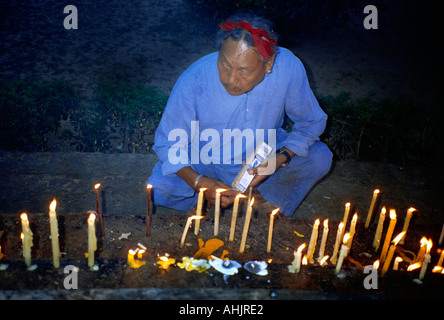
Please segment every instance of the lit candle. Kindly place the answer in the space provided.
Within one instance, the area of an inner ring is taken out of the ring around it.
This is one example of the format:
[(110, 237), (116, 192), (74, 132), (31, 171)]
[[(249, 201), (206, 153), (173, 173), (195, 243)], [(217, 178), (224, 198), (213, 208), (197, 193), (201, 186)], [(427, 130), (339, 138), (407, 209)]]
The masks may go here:
[(96, 211), (100, 226), (100, 228), (101, 236), (103, 237), (105, 233), (103, 219), (100, 203), (99, 190), (99, 189), (101, 185), (100, 183), (96, 183), (94, 187), (95, 191), (96, 205)]
[(373, 268), (374, 270), (378, 270), (380, 264), (379, 260), (376, 260), (373, 264)]
[(147, 184), (146, 188), (147, 196), (147, 204), (146, 223), (146, 234), (148, 238), (150, 236), (151, 226), (151, 194), (152, 186), (151, 184)]
[[(197, 216), (201, 216), (202, 212), (203, 203), (204, 197), (204, 191), (208, 189), (206, 188), (200, 188), (199, 190), (198, 201), (197, 205), (196, 214)], [(199, 234), (200, 224), (200, 220), (197, 220), (195, 224), (195, 235), (197, 235)]]
[(229, 239), (229, 241), (233, 241), (234, 240), (234, 236), (236, 224), (237, 217), (239, 204), (240, 198), (246, 198), (246, 196), (240, 193), (236, 195), (235, 200), (233, 206), (232, 216), (230, 232)]
[(309, 244), (307, 251), (307, 256), (309, 263), (314, 263), (313, 257), (315, 250), (317, 242), (318, 232), (318, 228), (321, 220), (317, 219), (314, 224), (313, 227), (311, 236)]
[(430, 250), (431, 250), (432, 245), (432, 241), (430, 238), (427, 243), (427, 245), (426, 254), (425, 254), (421, 269), (419, 277), (419, 280), (422, 280), (424, 277), (427, 267), (431, 260)]
[(428, 242), (426, 237), (422, 237), (420, 241), (420, 250), (419, 250), (417, 255), (416, 262), (420, 262), (421, 263), (424, 257), (426, 251), (426, 247)]
[(214, 232), (214, 236), (218, 236), (219, 230), (220, 211), (220, 201), (221, 193), (227, 191), (227, 189), (219, 188), (217, 190), (216, 188), (215, 207), (215, 211)]
[(295, 258), (293, 261), (291, 266), (289, 266), (289, 271), (293, 273), (298, 273), (300, 272), (302, 253), (303, 250), (306, 246), (306, 244), (304, 243), (298, 247), (297, 251), (294, 251), (294, 254)]
[(93, 213), (91, 213), (87, 221), (88, 225), (88, 265), (89, 267), (93, 267), (94, 263), (94, 254), (97, 248), (97, 241), (95, 229), (95, 223), (96, 215)]
[(342, 222), (340, 222), (338, 227), (335, 244), (334, 249), (334, 251), (331, 259), (330, 260), (332, 264), (336, 265), (340, 246), (342, 241), (344, 228), (344, 223)]
[(56, 211), (55, 213), (56, 205), (57, 203), (55, 199), (51, 202), (50, 207), (49, 217), (50, 219), (50, 225), (51, 241), (52, 245), (53, 263), (54, 268), (58, 268), (60, 265), (60, 253), (58, 237), (59, 237), (58, 232), (58, 222), (56, 216)]
[(270, 216), (269, 230), (268, 237), (267, 249), (267, 253), (270, 253), (271, 249), (272, 238), (274, 222), (274, 219), (275, 213), (276, 215), (279, 210), (279, 208), (273, 210)]
[(347, 224), (348, 217), (350, 209), (350, 202), (349, 202), (345, 204), (345, 209), (343, 219), (342, 223), (343, 222), (344, 224), (344, 231)]
[(367, 229), (371, 220), (372, 215), (374, 210), (374, 206), (376, 202), (377, 197), (380, 191), (379, 189), (375, 189), (373, 193), (373, 195), (369, 210), (367, 216), (365, 224), (365, 229)]
[(393, 270), (397, 271), (399, 267), (399, 263), (403, 261), (403, 259), (401, 257), (397, 256), (394, 261), (394, 263)]
[(31, 248), (33, 245), (33, 234), (30, 228), (29, 223), (28, 217), (26, 213), (22, 213), (20, 216), (21, 219), (22, 233), (23, 257), (24, 256), (26, 266), (29, 267), (31, 266)]
[(410, 220), (414, 211), (416, 211), (416, 209), (412, 207), (408, 209), (407, 212), (403, 227), (402, 232), (403, 230), (404, 234), (402, 238), (399, 243), (399, 244), (403, 245), (406, 236), (407, 230), (408, 229)]
[(339, 258), (336, 265), (335, 273), (338, 274), (340, 273), (344, 259), (348, 254), (348, 251), (349, 249), (347, 245), (350, 234), (348, 233), (346, 233), (343, 238), (343, 243), (341, 246), (341, 248)]
[(352, 220), (349, 233), (350, 233), (350, 236), (348, 241), (348, 245), (349, 249), (351, 248), (353, 239), (356, 232), (356, 228), (357, 218), (358, 218), (357, 213), (355, 213), (352, 219)]
[(252, 206), (254, 202), (254, 196), (251, 200), (251, 201), (248, 206), (245, 219), (243, 231), (241, 243), (240, 247), (239, 252), (244, 252), (246, 243), (247, 236), (251, 218), (252, 212)]
[(393, 258), (394, 253), (396, 249), (396, 247), (401, 238), (403, 237), (404, 233), (405, 232), (402, 232), (399, 235), (398, 234), (392, 242), (394, 243), (391, 245), (384, 263), (383, 266), (381, 276), (382, 277), (385, 275), (388, 270), (390, 265)]
[(169, 258), (166, 256), (161, 256), (157, 262), (160, 268), (167, 270), (170, 265), (175, 263), (177, 261), (173, 258)]
[(129, 248), (127, 259), (127, 263), (129, 264), (131, 268), (136, 269), (146, 264), (146, 261), (145, 261), (134, 259), (135, 254), (138, 253), (139, 249), (134, 250), (130, 249)]
[(444, 237), (444, 224), (443, 224), (441, 232), (439, 239), (439, 245), (441, 245)]
[(321, 245), (320, 247), (318, 261), (322, 260), (324, 257), (325, 248), (329, 230), (328, 225), (328, 219), (325, 219), (323, 223), (324, 228), (323, 229), (323, 233), (321, 241)]
[(384, 221), (385, 219), (386, 209), (384, 206), (381, 210), (380, 216), (379, 217), (374, 239), (373, 243), (373, 247), (377, 250), (379, 249), (382, 232), (383, 228)]
[(438, 267), (441, 267), (444, 259), (444, 249), (442, 249), (441, 252), (440, 257), (437, 264)]
[(203, 218), (203, 216), (194, 215), (196, 216), (192, 216), (188, 217), (187, 222), (182, 235), (180, 246), (180, 248), (183, 248), (185, 243), (186, 235), (187, 237), (188, 230), (190, 227), (193, 220), (197, 220), (196, 222)]
[(384, 263), (386, 257), (387, 251), (389, 247), (393, 233), (397, 221), (396, 217), (396, 213), (395, 209), (390, 209), (390, 221), (388, 229), (386, 235), (383, 247), (381, 252), (380, 259), (380, 263)]

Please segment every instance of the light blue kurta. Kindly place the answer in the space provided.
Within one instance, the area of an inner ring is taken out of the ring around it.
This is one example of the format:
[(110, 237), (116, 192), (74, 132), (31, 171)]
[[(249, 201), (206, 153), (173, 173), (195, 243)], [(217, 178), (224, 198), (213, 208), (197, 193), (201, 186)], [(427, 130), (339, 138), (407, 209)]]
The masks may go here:
[[(315, 161), (309, 160), (309, 151), (325, 128), (327, 116), (320, 107), (310, 88), (304, 68), (300, 60), (285, 48), (279, 48), (271, 73), (266, 75), (261, 83), (255, 86), (250, 92), (237, 96), (230, 95), (221, 84), (217, 67), (218, 52), (207, 55), (190, 66), (180, 77), (174, 87), (156, 133), (154, 149), (160, 160), (156, 165), (148, 182), (154, 186), (153, 197), (155, 203), (180, 210), (189, 210), (196, 202), (195, 192), (181, 179), (175, 173), (183, 167), (191, 165), (194, 170), (201, 174), (221, 180), (230, 186), (234, 178), (241, 168), (241, 161), (246, 159), (254, 147), (245, 140), (241, 148), (235, 146), (233, 140), (223, 138), (224, 130), (231, 129), (231, 134), (237, 133), (253, 132), (255, 140), (264, 139), (257, 132), (265, 133), (265, 141), (269, 142), (268, 133), (276, 130), (276, 149), (285, 146), (296, 154), (288, 167), (279, 169), (275, 174), (261, 184), (259, 191), (272, 204), (281, 207), (281, 211), (287, 215), (291, 215), (314, 183), (326, 173), (331, 163), (331, 154), (323, 144), (321, 155)], [(275, 181), (282, 173), (286, 175), (299, 172), (302, 165), (305, 176), (293, 177), (294, 183), (288, 183), (288, 176), (284, 185), (281, 181)], [(293, 130), (289, 133), (282, 129), (285, 112), (294, 123)], [(307, 168), (320, 166), (324, 169), (317, 173), (307, 172)], [(302, 191), (299, 183), (308, 179), (312, 181)], [(205, 148), (201, 154), (208, 154), (212, 162), (199, 156), (201, 148)], [(180, 163), (176, 163), (179, 155), (183, 156)], [(269, 179), (273, 187), (266, 188)], [(213, 141), (215, 137), (220, 137), (220, 141)], [(320, 164), (324, 159), (327, 164)]]

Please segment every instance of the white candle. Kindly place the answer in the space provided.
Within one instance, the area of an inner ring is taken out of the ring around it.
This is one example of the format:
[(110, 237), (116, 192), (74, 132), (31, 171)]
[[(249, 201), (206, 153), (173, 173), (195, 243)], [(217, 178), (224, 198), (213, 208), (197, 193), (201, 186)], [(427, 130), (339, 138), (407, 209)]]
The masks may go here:
[(234, 236), (237, 218), (239, 204), (240, 198), (246, 198), (246, 196), (240, 193), (236, 195), (235, 200), (233, 206), (232, 216), (230, 232), (229, 239), (229, 241), (233, 241), (234, 240)]
[(305, 247), (305, 243), (304, 243), (300, 245), (298, 249), (295, 253), (295, 267), (294, 272), (299, 273), (299, 272), (301, 269), (301, 265), (302, 251), (303, 251)]
[(439, 245), (441, 245), (444, 237), (444, 224), (443, 224), (441, 232), (439, 239)]
[(329, 230), (328, 225), (328, 219), (325, 219), (323, 223), (324, 228), (323, 229), (323, 233), (321, 241), (321, 245), (320, 247), (318, 261), (322, 260), (324, 257), (325, 248)]
[(339, 258), (336, 265), (335, 273), (338, 274), (340, 273), (342, 266), (343, 262), (345, 258), (348, 254), (349, 249), (347, 245), (350, 234), (348, 233), (347, 232), (344, 236), (343, 241), (343, 245), (342, 243), (341, 248)]
[(318, 228), (321, 220), (317, 219), (314, 224), (313, 227), (311, 236), (309, 244), (307, 251), (307, 256), (309, 264), (310, 263), (314, 263), (313, 257), (315, 250), (317, 242), (318, 234)]
[(404, 233), (405, 232), (401, 232), (398, 236), (397, 235), (393, 241), (392, 240), (393, 244), (390, 247), (382, 269), (381, 276), (382, 277), (385, 275), (388, 270), (392, 260), (397, 245), (401, 238), (403, 237)]
[(412, 207), (407, 210), (406, 216), (403, 227), (402, 231), (404, 232), (404, 235), (400, 241), (399, 244), (403, 245), (406, 236), (407, 230), (408, 229), (410, 220), (414, 211), (416, 211), (416, 209)]
[(381, 210), (380, 216), (379, 217), (374, 239), (373, 243), (373, 247), (377, 250), (379, 249), (382, 232), (383, 228), (384, 221), (385, 219), (386, 209), (384, 206)]
[(348, 241), (348, 245), (349, 249), (351, 248), (353, 239), (356, 232), (356, 228), (357, 218), (358, 218), (357, 213), (355, 213), (352, 219), (349, 234), (350, 232), (350, 236)]
[(247, 236), (251, 218), (252, 212), (252, 206), (254, 202), (254, 196), (248, 206), (245, 219), (244, 226), (241, 243), (240, 247), (239, 252), (244, 252), (246, 243)]
[(95, 252), (97, 249), (97, 241), (95, 229), (95, 223), (96, 215), (93, 213), (91, 213), (87, 221), (88, 225), (88, 266), (93, 268), (94, 264), (94, 256)]
[[(208, 189), (206, 188), (200, 188), (199, 190), (198, 201), (197, 205), (196, 214), (197, 216), (201, 216), (204, 197), (204, 191)], [(195, 235), (197, 235), (199, 234), (200, 224), (200, 220), (197, 220), (195, 224)]]
[(381, 252), (380, 259), (380, 263), (384, 263), (386, 257), (387, 251), (389, 247), (393, 233), (397, 221), (396, 217), (396, 213), (395, 209), (390, 209), (390, 222), (386, 235), (383, 247)]
[(23, 254), (25, 261), (26, 266), (29, 267), (31, 266), (31, 248), (33, 245), (33, 234), (30, 228), (29, 223), (28, 217), (26, 213), (22, 213), (20, 216), (21, 220), (22, 230), (22, 236)]
[(371, 220), (372, 215), (374, 208), (375, 203), (378, 195), (380, 191), (379, 189), (375, 189), (373, 193), (373, 195), (369, 210), (367, 216), (365, 224), (365, 229), (367, 229)]
[(393, 270), (397, 271), (399, 267), (399, 263), (403, 261), (403, 259), (401, 257), (397, 256), (394, 261), (394, 263)]
[(344, 228), (344, 230), (347, 224), (348, 217), (350, 209), (350, 202), (349, 202), (345, 204), (345, 209), (343, 218)]
[(58, 222), (56, 216), (56, 211), (55, 213), (56, 205), (57, 203), (55, 199), (51, 202), (50, 207), (49, 217), (50, 219), (50, 223), (51, 241), (52, 245), (53, 263), (54, 268), (58, 268), (60, 265), (60, 253), (58, 237), (59, 237), (58, 230)]
[(216, 188), (215, 207), (215, 213), (214, 232), (214, 236), (218, 236), (219, 232), (219, 228), (220, 212), (220, 201), (221, 193), (227, 191), (227, 189), (219, 188), (217, 190)]
[(427, 268), (429, 263), (430, 263), (431, 259), (430, 251), (432, 246), (432, 241), (430, 238), (427, 242), (426, 255), (425, 253), (424, 259), (422, 263), (421, 272), (420, 270), (419, 280), (423, 280)]
[(344, 228), (344, 223), (342, 222), (340, 222), (338, 227), (336, 239), (335, 243), (334, 250), (332, 257), (330, 260), (332, 264), (336, 265), (340, 246), (342, 241)]
[(195, 216), (188, 217), (187, 222), (182, 235), (180, 246), (180, 248), (183, 248), (185, 243), (186, 235), (187, 237), (188, 230), (190, 227), (193, 220), (199, 220), (204, 217), (200, 216), (195, 215)]
[(271, 249), (272, 238), (274, 222), (274, 219), (275, 213), (276, 215), (279, 210), (279, 208), (273, 210), (270, 216), (269, 230), (268, 237), (267, 249), (267, 253), (270, 253)]

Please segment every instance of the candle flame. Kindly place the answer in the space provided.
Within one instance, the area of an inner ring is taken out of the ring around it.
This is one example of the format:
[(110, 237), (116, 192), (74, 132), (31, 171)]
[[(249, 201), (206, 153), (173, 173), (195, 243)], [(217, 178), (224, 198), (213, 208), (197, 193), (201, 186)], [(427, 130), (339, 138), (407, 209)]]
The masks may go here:
[(328, 228), (328, 219), (325, 219), (323, 223), (324, 227), (324, 228)]
[(203, 216), (195, 215), (190, 217), (191, 221), (194, 220), (199, 220), (205, 217)]
[(377, 260), (373, 263), (373, 269), (376, 270), (379, 268), (380, 262), (381, 261)]
[(379, 189), (375, 189), (373, 193), (375, 194), (379, 194), (380, 192), (380, 190)]
[(356, 223), (358, 217), (357, 212), (353, 215), (352, 222), (355, 223)]
[(254, 199), (255, 201), (254, 196), (251, 200), (249, 205), (250, 207), (253, 206), (254, 201)]
[(26, 213), (22, 213), (20, 216), (21, 220), (23, 221), (27, 221), (28, 219), (28, 217)]
[(53, 199), (53, 200), (50, 205), (50, 209), (51, 211), (55, 211), (57, 203), (56, 199)]
[(394, 261), (399, 263), (403, 261), (403, 259), (399, 256), (398, 256), (394, 259), (396, 260)]
[(384, 215), (385, 215), (386, 211), (386, 207), (384, 205), (381, 210), (381, 214)]
[(247, 196), (243, 194), (240, 193), (236, 195), (236, 198), (247, 198)]
[(302, 259), (302, 265), (308, 265), (308, 260), (307, 255), (304, 255)]
[(306, 246), (306, 243), (304, 243), (298, 247), (297, 252), (300, 253), (301, 253)]
[(390, 209), (390, 219), (392, 220), (396, 219), (396, 210), (394, 209)]
[(412, 271), (421, 267), (421, 263), (420, 262), (416, 262), (416, 263), (409, 265), (409, 268), (408, 266), (407, 271)]
[(314, 224), (314, 228), (317, 228), (319, 226), (320, 222), (320, 221), (321, 220), (317, 219)]
[(269, 264), (274, 260), (271, 258), (267, 260), (267, 264), (268, 262)]
[(343, 238), (343, 244), (347, 244), (348, 241), (351, 236), (350, 233), (346, 233)]
[(422, 237), (420, 241), (420, 245), (421, 243), (420, 247), (426, 246), (428, 241), (427, 242), (427, 238), (426, 237)]
[(271, 216), (273, 216), (278, 213), (280, 208), (276, 208), (276, 209), (272, 211)]
[(428, 240), (426, 246), (427, 244), (426, 253), (429, 254), (433, 244), (432, 239), (430, 239)]
[(99, 183), (98, 183), (96, 185), (95, 183), (94, 189), (98, 190), (97, 189), (102, 185)]
[(418, 210), (412, 207), (411, 207), (406, 211), (412, 213), (415, 211), (416, 211)]
[(344, 223), (342, 222), (340, 222), (338, 228), (338, 229), (342, 231), (344, 227)]
[(146, 188), (149, 189), (151, 189), (153, 186), (151, 184), (147, 184)]
[(227, 191), (227, 189), (222, 188), (218, 188), (217, 190), (216, 188), (216, 193), (221, 193)]
[(133, 256), (137, 253), (137, 250), (129, 249), (128, 253)]
[(20, 236), (23, 241), (24, 238), (24, 233), (22, 231)]
[(432, 273), (441, 273), (444, 269), (443, 267), (439, 266), (434, 266), (433, 270), (432, 268)]
[(349, 203), (351, 202), (349, 202), (344, 205), (346, 206), (344, 207), (349, 208), (351, 204)]
[(93, 213), (91, 213), (88, 219), (89, 221), (94, 222), (96, 218), (96, 215)]
[(405, 233), (405, 231), (402, 232), (395, 237), (393, 241), (392, 241), (395, 246), (397, 245), (400, 240), (401, 240)]
[(209, 188), (201, 188), (199, 189), (201, 193), (202, 192), (203, 192), (207, 190)]

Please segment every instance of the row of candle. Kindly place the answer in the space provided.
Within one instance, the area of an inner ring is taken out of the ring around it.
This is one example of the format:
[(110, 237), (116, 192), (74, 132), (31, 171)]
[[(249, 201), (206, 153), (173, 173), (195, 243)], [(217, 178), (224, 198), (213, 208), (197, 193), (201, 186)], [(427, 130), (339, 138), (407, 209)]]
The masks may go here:
[[(379, 260), (375, 261), (374, 266), (377, 270), (378, 264), (383, 264), (381, 276), (385, 275), (391, 264), (398, 243), (403, 245), (409, 225), (409, 223), (415, 208), (408, 208), (402, 231), (392, 240), (393, 233), (396, 223), (396, 213), (395, 209), (390, 209), (390, 222), (385, 236), (384, 243)], [(350, 209), (350, 203), (346, 203), (343, 221), (339, 222), (333, 255), (330, 260), (332, 264), (336, 265), (336, 273), (338, 274), (341, 270), (343, 261), (347, 256), (350, 250), (355, 232), (357, 219), (357, 212), (353, 216), (349, 232), (343, 235), (347, 222)], [(421, 248), (415, 263), (411, 264), (408, 270), (413, 270), (422, 266), (419, 279), (423, 279), (427, 266), (431, 259), (430, 252), (432, 245), (432, 240), (428, 240), (424, 237), (421, 241)], [(312, 232), (306, 255), (304, 257), (309, 263), (314, 263), (313, 256), (315, 251), (320, 221), (317, 219), (313, 225)], [(324, 222), (324, 229), (320, 247), (318, 260), (320, 265), (323, 265), (330, 256), (324, 256), (325, 245), (329, 231), (328, 226), (328, 218)], [(379, 218), (373, 243), (373, 247), (378, 250), (381, 238), (386, 209), (387, 208), (383, 207)], [(294, 253), (295, 257), (292, 264), (289, 268), (290, 272), (299, 272), (302, 258), (302, 252), (305, 248), (307, 244), (303, 243)], [(377, 188), (374, 192), (370, 207), (365, 224), (365, 229), (368, 228), (379, 191)], [(441, 254), (438, 262), (432, 271), (444, 273), (442, 265), (444, 258), (444, 250), (441, 250)], [(394, 263), (394, 270), (398, 270), (398, 265), (402, 258), (397, 256)], [(441, 244), (444, 232), (444, 225), (439, 240), (439, 244)]]

